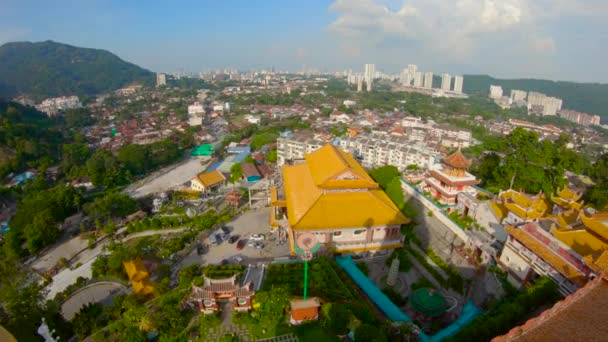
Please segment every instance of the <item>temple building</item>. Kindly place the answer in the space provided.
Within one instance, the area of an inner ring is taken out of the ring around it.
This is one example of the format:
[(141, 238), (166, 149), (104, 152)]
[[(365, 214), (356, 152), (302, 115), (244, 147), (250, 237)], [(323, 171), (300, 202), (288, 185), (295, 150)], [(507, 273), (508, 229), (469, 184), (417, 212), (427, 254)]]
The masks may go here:
[(192, 292), (190, 296), (185, 299), (186, 303), (191, 307), (199, 310), (205, 314), (213, 313), (219, 311), (218, 301), (230, 301), (232, 309), (238, 312), (244, 312), (250, 310), (252, 305), (252, 300), (254, 293), (251, 286), (251, 281), (241, 286), (237, 284), (236, 275), (233, 276), (225, 279), (213, 279), (204, 277), (204, 285), (200, 287), (192, 284)]
[(226, 178), (221, 172), (217, 170), (213, 170), (208, 172), (200, 173), (196, 176), (192, 178), (190, 182), (192, 190), (199, 191), (205, 193), (225, 185), (226, 183)]
[(512, 206), (509, 212), (518, 212), (518, 218), (527, 217), (525, 223), (518, 222), (518, 227), (507, 225), (508, 238), (499, 260), (500, 264), (506, 267), (509, 272), (509, 279), (515, 286), (521, 286), (541, 275), (546, 275), (555, 280), (563, 294), (570, 294), (589, 280), (604, 272), (608, 267), (608, 213), (599, 213), (590, 208), (582, 210), (581, 194), (568, 189), (563, 189), (555, 196), (551, 196), (554, 203), (552, 214), (548, 214), (549, 208), (544, 196), (528, 202), (519, 198), (517, 202), (526, 204), (528, 209), (524, 212), (519, 206)]
[(472, 186), (480, 183), (473, 175), (466, 171), (470, 167), (471, 162), (465, 158), (459, 148), (455, 153), (443, 159), (441, 168), (435, 168), (430, 171), (430, 177), (426, 178), (423, 187), (424, 191), (430, 191), (432, 196), (436, 198), (440, 203), (447, 204), (456, 204), (458, 193), (467, 193), (473, 196), (477, 195), (477, 190)]
[(320, 301), (318, 297), (313, 297), (306, 300), (299, 299), (291, 300), (290, 303), (290, 324), (297, 325), (310, 320), (317, 320), (319, 316)]
[(294, 243), (300, 234), (307, 233), (315, 234), (319, 242), (337, 252), (351, 252), (374, 251), (401, 247), (403, 238), (399, 227), (409, 221), (379, 186), (367, 173), (352, 155), (339, 149), (330, 143), (313, 152), (305, 155), (305, 163), (282, 167), (284, 189), (271, 188), (271, 204), (270, 223), (272, 227), (284, 229), (287, 233), (291, 251), (295, 255)]
[(526, 342), (549, 341), (604, 341), (608, 335), (608, 309), (608, 273), (603, 273), (585, 286), (536, 317), (529, 320), (524, 324), (511, 329), (506, 335), (495, 337), (491, 342)]
[(516, 225), (537, 220), (546, 216), (549, 212), (551, 208), (551, 204), (543, 193), (535, 195), (530, 195), (510, 189), (504, 191), (500, 191), (497, 197), (492, 203), (492, 208), (498, 218), (503, 224)]

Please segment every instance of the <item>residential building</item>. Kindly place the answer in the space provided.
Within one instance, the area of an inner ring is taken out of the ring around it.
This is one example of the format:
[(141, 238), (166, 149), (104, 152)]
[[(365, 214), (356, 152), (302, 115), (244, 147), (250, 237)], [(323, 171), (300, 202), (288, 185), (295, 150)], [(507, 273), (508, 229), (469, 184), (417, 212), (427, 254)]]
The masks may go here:
[(503, 95), (503, 90), (501, 86), (492, 85), (491, 84), (490, 89), (489, 97), (493, 99), (498, 99), (502, 97)]
[(451, 75), (444, 73), (442, 76), (441, 89), (445, 91), (449, 91), (451, 88)]
[(423, 76), (422, 72), (416, 72), (414, 75), (414, 81), (413, 86), (416, 87), (422, 87), (423, 80)]
[(156, 76), (156, 87), (160, 87), (166, 85), (166, 74), (162, 73), (157, 73)]
[(417, 65), (412, 64), (408, 64), (407, 69), (408, 74), (413, 78), (417, 71)]
[(44, 100), (39, 104), (35, 106), (37, 110), (44, 112), (50, 117), (56, 116), (58, 114), (68, 109), (73, 109), (82, 107), (82, 104), (77, 96), (65, 96), (63, 97), (49, 98)]
[(367, 91), (371, 91), (372, 89), (372, 84), (375, 77), (375, 64), (365, 64), (364, 76), (367, 87)]
[(512, 89), (510, 95), (511, 100), (514, 102), (522, 101), (526, 101), (527, 96), (527, 92), (522, 90), (520, 90)]
[(348, 252), (374, 252), (385, 249), (399, 248), (402, 244), (401, 225), (409, 222), (392, 201), (379, 187), (350, 153), (341, 150), (329, 143), (318, 150), (305, 156), (305, 163), (283, 167), (284, 198), (280, 198), (276, 188), (271, 189), (271, 227), (273, 222), (287, 231), (291, 253), (296, 254), (295, 241), (303, 234), (314, 234), (318, 242), (339, 253)]
[(362, 92), (363, 84), (363, 78), (359, 76), (357, 76), (357, 92)]
[(430, 191), (432, 196), (436, 198), (440, 202), (446, 204), (455, 204), (458, 194), (464, 192), (476, 196), (477, 190), (472, 186), (480, 183), (473, 175), (466, 171), (472, 163), (466, 159), (459, 148), (456, 152), (442, 160), (442, 167), (431, 169), (429, 178), (427, 178), (422, 186), (425, 191)]
[(300, 161), (304, 159), (305, 153), (310, 153), (317, 150), (323, 146), (326, 142), (311, 135), (295, 135), (288, 137), (279, 137), (277, 140), (277, 165), (281, 166), (289, 162)]
[(191, 115), (197, 115), (204, 114), (205, 112), (204, 106), (202, 103), (198, 102), (194, 102), (193, 104), (188, 106), (188, 114)]
[(601, 118), (597, 115), (594, 115), (582, 112), (574, 111), (575, 110), (561, 109), (557, 114), (561, 117), (572, 122), (585, 126), (595, 125), (599, 126)]
[(595, 279), (589, 282), (583, 287), (545, 311), (521, 325), (513, 328), (505, 335), (493, 338), (491, 342), (526, 342), (549, 341), (599, 341), (608, 336), (608, 309), (608, 273), (603, 273)]
[(217, 170), (213, 170), (208, 172), (200, 173), (190, 181), (192, 191), (193, 190), (198, 191), (206, 193), (222, 186), (226, 185), (226, 178), (221, 172)]
[(454, 77), (454, 87), (453, 91), (460, 94), (463, 93), (463, 76), (458, 75)]
[(433, 85), (433, 73), (431, 72), (426, 72), (424, 75), (424, 88), (428, 88), (431, 89)]
[(260, 173), (254, 164), (248, 163), (242, 163), (241, 166), (243, 177), (247, 182), (256, 182), (260, 180), (261, 179), (261, 175)]
[(261, 116), (259, 115), (246, 114), (244, 117), (244, 120), (252, 124), (260, 124), (261, 120)]

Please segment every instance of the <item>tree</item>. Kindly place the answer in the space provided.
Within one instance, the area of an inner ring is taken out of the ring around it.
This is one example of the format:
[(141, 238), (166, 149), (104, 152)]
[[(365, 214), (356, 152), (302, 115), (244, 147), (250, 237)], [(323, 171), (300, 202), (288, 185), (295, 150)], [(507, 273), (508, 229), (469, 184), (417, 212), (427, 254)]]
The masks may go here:
[(143, 174), (149, 169), (151, 160), (150, 159), (148, 148), (143, 145), (134, 144), (130, 144), (122, 147), (119, 151), (117, 155), (117, 160), (121, 162), (132, 175), (138, 175)]
[(74, 316), (71, 320), (72, 325), (75, 333), (81, 340), (90, 335), (99, 328), (105, 325), (105, 320), (103, 316), (103, 308), (100, 304), (94, 303), (89, 303), (81, 308)]
[(237, 163), (233, 165), (230, 170), (231, 176), (229, 180), (229, 182), (233, 184), (243, 177), (243, 171), (242, 173), (241, 163)]
[(284, 287), (275, 287), (268, 291), (257, 292), (255, 300), (260, 305), (257, 311), (260, 315), (272, 321), (276, 321), (282, 318), (285, 310), (289, 307), (289, 293)]
[(87, 108), (78, 108), (76, 109), (67, 109), (64, 113), (63, 117), (67, 126), (70, 128), (78, 128), (87, 126), (92, 125), (95, 121), (91, 116), (90, 110)]
[(387, 341), (386, 335), (379, 329), (375, 326), (367, 323), (362, 323), (356, 328), (354, 333), (356, 341), (361, 341), (380, 342)]
[(387, 165), (371, 170), (370, 175), (376, 182), (378, 182), (383, 189), (387, 188), (388, 183), (392, 181), (395, 177), (399, 177), (400, 173), (396, 167), (391, 165)]
[(110, 153), (99, 148), (89, 159), (86, 164), (88, 174), (91, 180), (94, 185), (112, 186), (121, 185), (128, 183), (130, 176), (126, 169), (123, 169), (114, 156)]
[(276, 162), (278, 157), (277, 150), (271, 150), (266, 157), (266, 161), (271, 162)]
[(330, 332), (335, 335), (342, 335), (348, 332), (348, 326), (350, 322), (351, 314), (347, 307), (342, 304), (338, 303), (328, 303), (323, 305), (321, 309), (323, 316), (322, 322), (322, 326)]
[(126, 216), (138, 210), (138, 203), (133, 199), (127, 195), (116, 192), (111, 192), (102, 197), (98, 197), (92, 203), (87, 203), (84, 207), (84, 212), (92, 218), (101, 222), (109, 219), (115, 217), (117, 218)]

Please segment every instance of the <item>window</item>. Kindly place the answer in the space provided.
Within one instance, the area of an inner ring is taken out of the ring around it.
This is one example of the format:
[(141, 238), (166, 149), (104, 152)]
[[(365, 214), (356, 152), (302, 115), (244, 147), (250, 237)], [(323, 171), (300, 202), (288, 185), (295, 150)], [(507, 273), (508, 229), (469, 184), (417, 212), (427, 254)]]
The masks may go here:
[(360, 230), (356, 230), (354, 231), (354, 235), (359, 235), (365, 232), (366, 231), (362, 229)]
[(337, 236), (335, 237), (340, 236), (342, 235), (342, 232), (340, 231), (335, 231), (337, 232), (333, 232), (333, 236)]
[(246, 304), (247, 303), (246, 299), (242, 298), (239, 298), (237, 301), (238, 305), (242, 305), (241, 306)]

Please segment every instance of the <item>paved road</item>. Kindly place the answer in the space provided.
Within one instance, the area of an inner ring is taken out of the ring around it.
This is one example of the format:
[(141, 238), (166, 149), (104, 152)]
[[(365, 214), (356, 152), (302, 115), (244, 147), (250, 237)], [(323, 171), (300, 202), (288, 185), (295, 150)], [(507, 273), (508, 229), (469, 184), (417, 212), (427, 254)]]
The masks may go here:
[[(70, 285), (76, 282), (77, 277), (92, 278), (92, 265), (93, 263), (103, 251), (104, 247), (110, 243), (109, 238), (100, 242), (93, 250), (88, 250), (79, 257), (79, 261), (82, 265), (72, 270), (68, 268), (62, 270), (55, 275), (52, 282), (47, 287), (48, 292), (46, 298), (51, 299), (58, 293), (63, 291)], [(128, 236), (120, 241), (124, 242), (134, 238), (146, 236), (174, 234), (184, 231), (186, 228), (176, 228), (178, 229), (153, 230), (136, 233)], [(119, 230), (119, 232), (124, 231), (124, 230)]]
[(115, 282), (101, 282), (97, 283), (94, 283), (81, 289), (75, 293), (62, 304), (61, 311), (63, 316), (66, 320), (70, 320), (83, 306), (90, 303), (107, 302), (107, 300), (121, 293), (126, 293), (128, 289), (122, 284)]
[(138, 198), (144, 197), (151, 194), (161, 192), (178, 187), (187, 182), (199, 173), (203, 171), (207, 166), (208, 161), (201, 163), (202, 159), (195, 157), (189, 157), (185, 160), (164, 168), (127, 187), (123, 192), (133, 197)]

